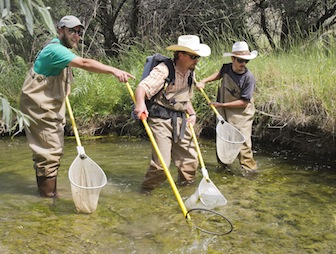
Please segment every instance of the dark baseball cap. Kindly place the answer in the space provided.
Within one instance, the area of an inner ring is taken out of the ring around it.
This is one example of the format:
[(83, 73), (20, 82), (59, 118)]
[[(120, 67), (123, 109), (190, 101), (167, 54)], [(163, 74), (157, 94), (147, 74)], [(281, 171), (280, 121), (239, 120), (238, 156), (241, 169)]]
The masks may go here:
[(77, 26), (81, 26), (84, 30), (84, 26), (83, 25), (77, 17), (70, 15), (62, 17), (58, 24), (58, 28), (66, 27), (69, 28), (73, 28)]

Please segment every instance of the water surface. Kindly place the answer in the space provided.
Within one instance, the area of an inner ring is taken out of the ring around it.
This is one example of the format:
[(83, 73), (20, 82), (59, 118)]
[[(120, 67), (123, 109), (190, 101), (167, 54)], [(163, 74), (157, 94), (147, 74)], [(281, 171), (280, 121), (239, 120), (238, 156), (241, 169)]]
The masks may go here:
[[(211, 179), (228, 201), (227, 205), (216, 210), (232, 221), (234, 229), (230, 234), (222, 236), (213, 236), (199, 232), (188, 225), (167, 181), (162, 187), (155, 190), (151, 196), (146, 196), (139, 193), (139, 189), (150, 158), (151, 147), (149, 141), (116, 137), (107, 137), (82, 141), (84, 147), (88, 156), (101, 166), (108, 178), (108, 184), (102, 189), (97, 210), (92, 214), (82, 214), (77, 212), (72, 199), (67, 170), (77, 154), (75, 140), (67, 139), (58, 182), (61, 198), (55, 201), (39, 198), (36, 194), (35, 174), (32, 168), (31, 153), (23, 136), (13, 140), (5, 139), (0, 141), (0, 253), (170, 253), (336, 253), (336, 162), (323, 159), (301, 157), (297, 154), (280, 151), (256, 152), (255, 157), (262, 172), (254, 179), (248, 179), (240, 175), (239, 166), (236, 161), (229, 171), (218, 167), (215, 156), (215, 146), (213, 142), (201, 140), (202, 154)], [(193, 186), (178, 188), (183, 199), (187, 199), (198, 187), (198, 182)], [(176, 169), (171, 165), (172, 176), (176, 180)], [(198, 172), (197, 182), (201, 179), (201, 173)]]

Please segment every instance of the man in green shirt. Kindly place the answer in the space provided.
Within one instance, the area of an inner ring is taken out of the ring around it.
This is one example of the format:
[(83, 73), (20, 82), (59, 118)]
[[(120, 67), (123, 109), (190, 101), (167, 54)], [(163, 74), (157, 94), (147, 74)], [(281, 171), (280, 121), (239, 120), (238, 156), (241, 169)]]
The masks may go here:
[(69, 50), (73, 48), (77, 48), (84, 27), (78, 18), (74, 16), (64, 16), (57, 25), (58, 37), (54, 39), (40, 51), (34, 63), (34, 66), (30, 69), (23, 86), (20, 101), (21, 111), (30, 116), (33, 120), (29, 128), (26, 128), (26, 134), (29, 145), (33, 152), (34, 170), (35, 168), (38, 189), (38, 193), (43, 197), (57, 197), (57, 187), (56, 182), (61, 155), (63, 155), (64, 139), (65, 111), (65, 98), (70, 92), (70, 88), (73, 78), (70, 68), (75, 67), (97, 73), (112, 74), (121, 82), (127, 82), (129, 78), (136, 78), (129, 73), (111, 66), (106, 65), (92, 59), (82, 58)]

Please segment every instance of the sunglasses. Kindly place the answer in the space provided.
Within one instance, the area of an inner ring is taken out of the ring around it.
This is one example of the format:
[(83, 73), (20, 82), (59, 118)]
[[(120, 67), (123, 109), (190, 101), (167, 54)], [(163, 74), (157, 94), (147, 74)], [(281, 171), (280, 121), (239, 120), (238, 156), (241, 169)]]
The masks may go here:
[(77, 34), (79, 34), (77, 35), (81, 37), (83, 34), (84, 33), (80, 30), (76, 30), (72, 28), (69, 28), (68, 30), (70, 35)]
[(243, 62), (247, 63), (250, 61), (245, 59), (235, 57), (235, 59), (236, 59), (238, 63), (245, 63)]
[(201, 57), (198, 55), (193, 55), (186, 52), (182, 52), (185, 54), (189, 56), (192, 60), (198, 59)]

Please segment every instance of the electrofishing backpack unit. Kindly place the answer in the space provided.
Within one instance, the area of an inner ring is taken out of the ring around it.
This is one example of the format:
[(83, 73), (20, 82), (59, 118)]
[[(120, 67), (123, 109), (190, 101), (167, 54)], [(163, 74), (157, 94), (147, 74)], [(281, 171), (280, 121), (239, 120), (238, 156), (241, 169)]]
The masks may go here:
[[(142, 80), (148, 76), (153, 68), (159, 64), (163, 62), (168, 68), (169, 72), (168, 76), (165, 80), (165, 83), (162, 89), (148, 101), (147, 99), (146, 103), (149, 107), (153, 102), (156, 96), (163, 90), (165, 91), (168, 85), (170, 84), (174, 85), (175, 81), (175, 72), (174, 61), (170, 58), (158, 53), (155, 54), (146, 58), (146, 62), (144, 68), (141, 79)], [(188, 82), (189, 86), (191, 86), (193, 82), (193, 72), (191, 72), (189, 77), (188, 78)]]
[(159, 93), (160, 93), (163, 89), (164, 91), (171, 82), (173, 86), (174, 85), (175, 79), (175, 72), (174, 63), (172, 59), (163, 55), (159, 53), (156, 53), (156, 54), (149, 56), (146, 58), (146, 62), (144, 66), (144, 69), (142, 74), (141, 81), (147, 77), (150, 73), (154, 67), (163, 62), (168, 68), (169, 73), (165, 80), (165, 82), (163, 88), (155, 95), (149, 100), (145, 100), (147, 108), (149, 110), (154, 103), (154, 100)]
[(165, 63), (168, 68), (169, 72), (169, 74), (165, 81), (166, 84), (173, 83), (174, 85), (175, 79), (175, 71), (174, 64), (173, 60), (169, 58), (158, 53), (155, 54), (146, 58), (146, 62), (144, 68), (141, 79), (142, 80), (147, 77), (153, 68), (159, 64), (163, 62)]
[[(154, 102), (155, 99), (161, 92), (163, 89), (163, 96), (164, 94), (166, 89), (169, 84), (170, 84), (174, 85), (175, 81), (175, 72), (174, 61), (170, 58), (158, 53), (155, 54), (147, 57), (146, 60), (143, 71), (141, 79), (141, 81), (147, 77), (150, 73), (154, 67), (163, 62), (167, 67), (169, 72), (167, 77), (166, 78), (163, 86), (162, 89), (149, 100), (146, 99), (145, 101), (147, 108), (151, 115), (151, 110), (150, 110), (155, 103)], [(188, 83), (190, 87), (192, 84), (193, 71), (188, 79)], [(138, 118), (134, 115), (134, 106), (133, 104), (132, 116), (133, 120)]]

